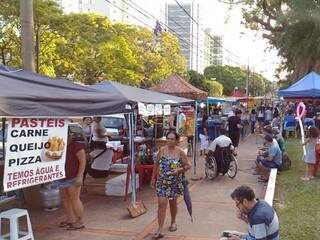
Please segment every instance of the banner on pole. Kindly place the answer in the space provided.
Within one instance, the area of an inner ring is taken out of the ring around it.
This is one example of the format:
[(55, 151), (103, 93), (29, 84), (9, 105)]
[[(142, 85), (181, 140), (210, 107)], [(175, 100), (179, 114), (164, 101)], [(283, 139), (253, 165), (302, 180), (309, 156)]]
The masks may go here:
[(170, 115), (171, 113), (171, 107), (168, 103), (167, 105), (164, 105), (163, 108), (164, 115)]
[(5, 151), (5, 161), (3, 185), (4, 185), (4, 191), (10, 191), (57, 180), (65, 177), (65, 168), (66, 152), (68, 132), (68, 125), (69, 121), (65, 119), (61, 119), (11, 118), (8, 123), (8, 128), (7, 141)]
[(154, 116), (155, 114), (155, 105), (151, 104), (147, 104), (147, 115), (150, 116)]
[(145, 104), (139, 102), (138, 105), (138, 113), (143, 116), (148, 116), (147, 113), (147, 109), (145, 105)]
[(162, 105), (160, 104), (156, 104), (155, 107), (155, 115), (162, 115), (163, 113)]

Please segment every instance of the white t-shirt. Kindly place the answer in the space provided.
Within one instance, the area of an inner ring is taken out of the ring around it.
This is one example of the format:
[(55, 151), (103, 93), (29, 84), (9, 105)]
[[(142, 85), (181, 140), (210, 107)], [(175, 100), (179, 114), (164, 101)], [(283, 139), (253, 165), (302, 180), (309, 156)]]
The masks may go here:
[(99, 123), (93, 122), (92, 125), (92, 140), (95, 141), (102, 141), (107, 142), (108, 140), (108, 138), (107, 137), (99, 138), (99, 136), (97, 134), (97, 130), (100, 129), (101, 129), (101, 132), (103, 135), (106, 134), (106, 129), (101, 125), (103, 124)]
[(265, 120), (267, 121), (271, 121), (272, 119), (272, 111), (268, 109), (268, 110), (265, 111)]
[(235, 116), (235, 114), (233, 110), (231, 110), (228, 114), (228, 118), (232, 116)]
[(214, 152), (216, 148), (217, 144), (220, 147), (228, 147), (231, 143), (231, 149), (233, 149), (232, 142), (230, 138), (224, 135), (221, 135), (215, 139), (214, 140), (210, 145), (208, 149)]

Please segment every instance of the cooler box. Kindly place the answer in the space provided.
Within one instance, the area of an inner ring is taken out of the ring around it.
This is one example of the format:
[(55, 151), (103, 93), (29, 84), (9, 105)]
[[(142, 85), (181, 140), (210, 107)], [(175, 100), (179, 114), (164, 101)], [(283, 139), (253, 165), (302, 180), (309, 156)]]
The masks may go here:
[(122, 173), (126, 173), (128, 168), (128, 164), (114, 163), (116, 164), (112, 164), (109, 171), (111, 172)]
[[(116, 177), (106, 181), (105, 186), (105, 194), (108, 196), (125, 196), (125, 191), (127, 172)], [(140, 175), (136, 174), (136, 189), (140, 188), (139, 187), (139, 176)], [(130, 180), (128, 190), (128, 194), (132, 192), (132, 189), (131, 182)]]

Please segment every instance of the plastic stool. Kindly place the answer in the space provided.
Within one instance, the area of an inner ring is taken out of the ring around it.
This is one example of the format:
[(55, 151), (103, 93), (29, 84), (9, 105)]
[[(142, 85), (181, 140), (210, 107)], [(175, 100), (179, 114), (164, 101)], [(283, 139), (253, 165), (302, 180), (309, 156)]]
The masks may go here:
[[(10, 223), (10, 231), (8, 234), (2, 235), (0, 235), (0, 239), (21, 240), (34, 240), (34, 238), (30, 219), (28, 213), (28, 211), (24, 209), (13, 208), (13, 209), (8, 210), (0, 213), (0, 234), (1, 234), (2, 220), (3, 219), (9, 219)], [(27, 222), (28, 232), (20, 231), (19, 230), (19, 223), (18, 219), (24, 216), (28, 217), (27, 218)], [(24, 235), (22, 236), (19, 239), (19, 235)]]

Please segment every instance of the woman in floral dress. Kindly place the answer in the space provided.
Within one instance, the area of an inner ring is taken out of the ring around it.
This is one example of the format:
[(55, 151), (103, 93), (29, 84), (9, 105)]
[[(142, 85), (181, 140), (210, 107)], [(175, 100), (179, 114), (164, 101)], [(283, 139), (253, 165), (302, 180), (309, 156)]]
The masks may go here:
[(183, 195), (184, 189), (184, 173), (190, 169), (190, 164), (184, 151), (180, 147), (176, 146), (179, 141), (179, 136), (176, 132), (171, 130), (166, 136), (167, 140), (167, 145), (161, 148), (159, 151), (157, 160), (154, 165), (153, 173), (151, 182), (151, 186), (156, 189), (157, 194), (158, 198), (158, 223), (159, 225), (158, 230), (154, 236), (154, 239), (158, 239), (164, 236), (162, 233), (166, 214), (166, 210), (168, 202), (169, 201), (171, 217), (171, 223), (169, 229), (172, 232), (177, 230), (176, 220), (177, 208), (177, 198)]

